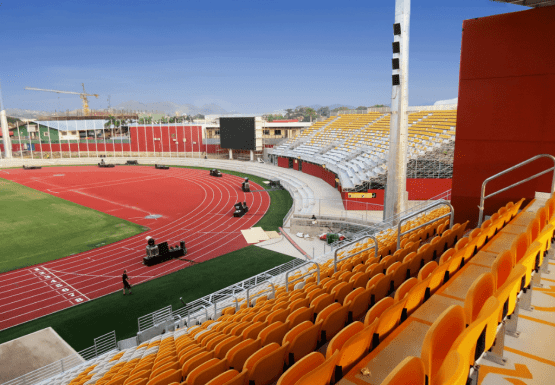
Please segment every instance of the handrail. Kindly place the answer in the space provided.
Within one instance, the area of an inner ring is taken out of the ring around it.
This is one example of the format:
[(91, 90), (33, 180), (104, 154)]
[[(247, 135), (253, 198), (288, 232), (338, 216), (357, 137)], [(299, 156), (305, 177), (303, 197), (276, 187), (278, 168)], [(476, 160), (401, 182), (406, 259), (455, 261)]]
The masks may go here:
[[(320, 282), (320, 265), (317, 263), (313, 261), (308, 261), (298, 266), (294, 269), (292, 269), (286, 272), (285, 278), (286, 286), (286, 292), (290, 291), (289, 290), (289, 286), (290, 282), (288, 281), (289, 273), (299, 270), (299, 268), (308, 264), (314, 264), (316, 265), (317, 273), (317, 284), (321, 283)], [(307, 272), (307, 273), (303, 275), (292, 280), (291, 283), (299, 280), (305, 277), (314, 274), (311, 272)]]
[[(250, 294), (250, 289), (264, 283), (269, 283), (272, 289), (274, 297), (275, 299), (275, 287), (273, 283), (267, 280), (260, 282), (257, 285), (247, 288), (247, 299), (246, 297), (247, 302), (247, 306), (250, 307), (250, 297), (249, 292)], [(270, 290), (266, 290), (258, 293), (253, 296), (253, 298), (257, 296), (261, 295), (269, 291)]]
[[(482, 225), (484, 209), (484, 200), (526, 182), (549, 172), (549, 171), (553, 171), (553, 176), (552, 180), (551, 193), (555, 193), (555, 156), (548, 154), (541, 154), (533, 157), (527, 160), (509, 168), (486, 179), (482, 184), (481, 193), (480, 205), (477, 207), (480, 209), (479, 213), (479, 217), (478, 228)], [(486, 184), (490, 181), (498, 177), (518, 168), (535, 160), (544, 157), (551, 158), (554, 164), (554, 167), (548, 169), (531, 177), (527, 178), (516, 183), (491, 194), (485, 197), (485, 192)]]
[(337, 272), (337, 263), (352, 257), (370, 249), (374, 248), (375, 251), (374, 256), (377, 257), (379, 249), (378, 244), (377, 238), (373, 235), (368, 235), (368, 236), (364, 238), (371, 238), (374, 242), (374, 246), (359, 251), (355, 253), (349, 255), (339, 260), (337, 259), (338, 253), (341, 250), (353, 244), (360, 242), (360, 239), (358, 240), (353, 241), (347, 244), (340, 249), (339, 248), (334, 251), (334, 273)]
[[(233, 294), (229, 294), (219, 299), (221, 303), (222, 298), (223, 299), (227, 299), (225, 298), (233, 297), (235, 300), (235, 309), (237, 312), (239, 305), (238, 307), (238, 302), (237, 298), (238, 297)], [(218, 319), (217, 318), (217, 301), (214, 301), (214, 320)]]
[[(209, 318), (208, 314), (208, 310), (207, 306), (203, 305), (199, 305), (199, 309), (200, 308), (205, 310), (206, 320), (210, 319)], [(191, 310), (193, 309), (189, 309), (187, 313), (187, 326), (190, 327), (190, 322)]]
[[(448, 202), (443, 200), (436, 203), (400, 219), (398, 224), (397, 235), (397, 249), (400, 249), (401, 236), (409, 233), (426, 226), (436, 221), (445, 217), (450, 216), (450, 228), (452, 228), (454, 219), (454, 209), (452, 205)], [(403, 233), (401, 232), (401, 228), (402, 222), (407, 220), (429, 210), (430, 209), (437, 206), (443, 205), (448, 205), (451, 211), (450, 214), (446, 214), (439, 217), (434, 218), (427, 222), (423, 224), (409, 230)]]

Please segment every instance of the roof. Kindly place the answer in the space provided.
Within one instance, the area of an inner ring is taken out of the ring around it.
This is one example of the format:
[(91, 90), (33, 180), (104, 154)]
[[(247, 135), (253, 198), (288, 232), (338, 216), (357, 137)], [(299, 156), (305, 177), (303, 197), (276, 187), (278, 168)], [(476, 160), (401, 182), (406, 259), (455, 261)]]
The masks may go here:
[(34, 121), (35, 123), (55, 129), (59, 131), (79, 131), (96, 130), (100, 130), (104, 129), (104, 124), (110, 121), (108, 120), (101, 120), (95, 119), (93, 120), (77, 120), (55, 121)]
[(491, 0), (493, 1), (506, 3), (531, 7), (537, 7), (550, 6), (555, 5), (555, 0)]

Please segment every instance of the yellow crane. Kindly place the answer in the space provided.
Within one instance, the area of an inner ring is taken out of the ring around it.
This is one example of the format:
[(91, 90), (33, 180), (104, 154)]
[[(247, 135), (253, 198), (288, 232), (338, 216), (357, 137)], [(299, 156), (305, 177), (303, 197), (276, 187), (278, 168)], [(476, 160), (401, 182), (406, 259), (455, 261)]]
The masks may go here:
[(25, 89), (28, 90), (42, 91), (59, 93), (70, 94), (74, 94), (79, 95), (82, 100), (83, 106), (83, 114), (87, 117), (90, 113), (90, 109), (89, 109), (87, 96), (94, 96), (98, 99), (99, 94), (87, 94), (85, 90), (84, 83), (82, 83), (83, 91), (82, 93), (78, 92), (62, 91), (57, 90), (43, 89), (26, 87)]

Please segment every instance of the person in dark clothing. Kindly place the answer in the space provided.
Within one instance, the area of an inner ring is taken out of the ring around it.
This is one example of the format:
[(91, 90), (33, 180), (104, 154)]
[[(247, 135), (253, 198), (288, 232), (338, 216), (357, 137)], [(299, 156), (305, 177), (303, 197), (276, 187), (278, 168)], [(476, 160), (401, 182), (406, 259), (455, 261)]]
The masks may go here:
[(124, 290), (128, 289), (129, 290), (129, 294), (132, 294), (131, 287), (131, 286), (128, 280), (129, 280), (129, 278), (126, 273), (126, 271), (125, 269), (122, 276), (124, 288), (123, 289), (123, 295), (126, 295), (126, 291)]

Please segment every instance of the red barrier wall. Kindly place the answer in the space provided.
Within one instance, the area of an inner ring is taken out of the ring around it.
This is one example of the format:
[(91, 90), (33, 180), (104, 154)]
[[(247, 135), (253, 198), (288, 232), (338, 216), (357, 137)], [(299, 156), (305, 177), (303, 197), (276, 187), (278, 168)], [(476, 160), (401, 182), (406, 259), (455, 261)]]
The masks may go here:
[(299, 169), (299, 161), (298, 159), (294, 159), (293, 164), (293, 169), (298, 171)]
[(132, 151), (163, 152), (173, 152), (207, 152), (208, 146), (202, 143), (202, 126), (171, 126), (149, 125), (143, 126), (130, 127), (130, 135), (132, 146)]
[[(463, 26), (455, 151), (453, 173), (452, 202), (455, 208), (455, 221), (460, 222), (469, 219), (474, 226), (478, 218), (481, 186), (485, 179), (538, 154), (555, 154), (555, 99), (553, 95), (555, 84), (555, 8), (551, 6), (464, 21)], [(551, 186), (551, 173), (540, 177), (486, 200), (485, 205), (485, 215), (490, 215), (509, 201), (516, 201), (523, 197), (533, 199), (535, 191), (548, 192)], [(487, 184), (486, 195), (553, 166), (552, 161), (540, 160), (511, 172)]]
[(452, 179), (407, 179), (406, 187), (408, 194), (408, 200), (427, 200), (447, 191), (452, 189)]
[(383, 207), (385, 194), (384, 195), (385, 190), (370, 189), (367, 193), (376, 193), (376, 198), (348, 198), (348, 192), (341, 192), (343, 203), (345, 210), (360, 210), (379, 211), (383, 211)]
[(288, 168), (289, 164), (288, 162), (288, 158), (280, 157), (278, 157), (278, 165), (279, 167)]

